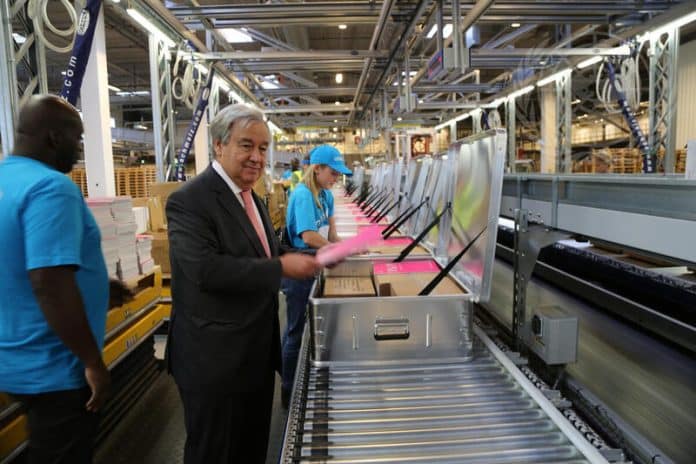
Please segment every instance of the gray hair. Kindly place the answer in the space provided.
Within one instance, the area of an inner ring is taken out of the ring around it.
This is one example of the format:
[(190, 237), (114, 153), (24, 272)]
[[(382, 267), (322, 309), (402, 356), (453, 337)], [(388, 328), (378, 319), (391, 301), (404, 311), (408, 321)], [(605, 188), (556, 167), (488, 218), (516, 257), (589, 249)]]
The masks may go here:
[(249, 123), (257, 121), (266, 124), (263, 113), (259, 110), (250, 106), (243, 104), (233, 104), (225, 107), (213, 118), (209, 125), (209, 130), (213, 143), (219, 139), (225, 145), (229, 142), (232, 126), (236, 124), (246, 127)]

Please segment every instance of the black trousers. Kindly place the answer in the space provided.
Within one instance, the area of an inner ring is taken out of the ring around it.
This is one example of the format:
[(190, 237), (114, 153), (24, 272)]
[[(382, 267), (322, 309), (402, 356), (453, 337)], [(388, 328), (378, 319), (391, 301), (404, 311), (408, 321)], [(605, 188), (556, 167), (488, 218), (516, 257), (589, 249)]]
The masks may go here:
[(228, 394), (202, 392), (193, 392), (179, 389), (183, 404), (185, 425), (187, 435), (184, 453), (184, 464), (265, 464), (270, 426), (275, 378), (275, 372), (269, 369), (268, 380), (261, 389), (251, 392), (232, 392)]
[(80, 389), (59, 391), (37, 394), (13, 394), (12, 396), (24, 404), (27, 414), (29, 429), (28, 464), (92, 464), (94, 442), (98, 429), (99, 415), (86, 410), (85, 406), (92, 393), (88, 386)]

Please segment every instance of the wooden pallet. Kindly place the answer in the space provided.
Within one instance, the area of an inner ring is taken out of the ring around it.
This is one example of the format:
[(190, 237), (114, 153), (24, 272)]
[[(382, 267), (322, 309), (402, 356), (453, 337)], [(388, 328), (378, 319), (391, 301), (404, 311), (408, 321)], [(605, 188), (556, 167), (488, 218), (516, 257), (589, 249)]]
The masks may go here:
[(88, 196), (86, 171), (85, 168), (74, 168), (68, 175), (73, 181), (80, 189), (84, 198)]

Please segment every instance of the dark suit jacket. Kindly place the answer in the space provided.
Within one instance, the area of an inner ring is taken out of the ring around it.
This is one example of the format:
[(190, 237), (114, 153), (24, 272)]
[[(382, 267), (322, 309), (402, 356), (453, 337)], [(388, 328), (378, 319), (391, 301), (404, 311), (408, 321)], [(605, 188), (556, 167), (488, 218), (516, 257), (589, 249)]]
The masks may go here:
[(278, 294), (281, 278), (278, 241), (273, 232), (271, 220), (266, 208), (254, 193), (254, 200), (262, 218), (272, 255), (267, 258), (257, 234), (239, 201), (224, 181), (210, 165), (204, 172), (187, 183), (168, 198), (166, 209), (170, 247), (173, 309), (167, 348), (167, 366), (181, 389), (196, 392), (232, 392), (253, 391), (269, 379), (269, 370), (280, 368), (280, 343), (278, 313)]

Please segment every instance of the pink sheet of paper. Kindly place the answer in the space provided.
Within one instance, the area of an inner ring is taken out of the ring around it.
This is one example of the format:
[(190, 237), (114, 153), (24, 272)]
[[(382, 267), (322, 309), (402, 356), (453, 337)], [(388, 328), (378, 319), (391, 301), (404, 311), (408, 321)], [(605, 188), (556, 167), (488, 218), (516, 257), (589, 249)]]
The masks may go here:
[(386, 240), (385, 239), (384, 245), (387, 246), (406, 246), (410, 245), (413, 241), (410, 237), (397, 237), (393, 238), (390, 238)]
[(383, 241), (380, 227), (370, 227), (363, 229), (355, 236), (345, 240), (323, 247), (316, 253), (316, 258), (319, 263), (324, 266), (339, 262), (350, 256), (356, 255), (367, 251), (369, 247), (379, 244)]
[(432, 260), (416, 260), (412, 261), (404, 261), (396, 263), (376, 263), (373, 270), (375, 275), (398, 274), (433, 272), (438, 273), (440, 269), (436, 262)]

